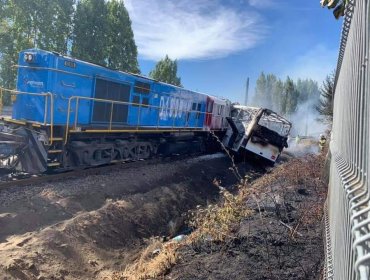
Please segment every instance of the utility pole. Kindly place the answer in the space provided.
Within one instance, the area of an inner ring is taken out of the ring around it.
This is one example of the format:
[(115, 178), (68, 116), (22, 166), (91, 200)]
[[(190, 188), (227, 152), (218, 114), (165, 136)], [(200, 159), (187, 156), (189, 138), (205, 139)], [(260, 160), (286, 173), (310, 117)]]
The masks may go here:
[(248, 101), (249, 87), (249, 78), (248, 76), (246, 83), (246, 89), (245, 100), (244, 105), (247, 106)]

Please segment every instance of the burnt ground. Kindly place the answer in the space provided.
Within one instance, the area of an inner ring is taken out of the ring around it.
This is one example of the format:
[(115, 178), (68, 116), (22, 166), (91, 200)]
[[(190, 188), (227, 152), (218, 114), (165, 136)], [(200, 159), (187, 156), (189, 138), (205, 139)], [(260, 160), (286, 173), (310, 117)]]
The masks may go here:
[(244, 200), (246, 209), (252, 210), (250, 214), (234, 225), (226, 238), (222, 240), (212, 240), (212, 237), (192, 238), (184, 245), (179, 247), (177, 261), (170, 271), (165, 272), (163, 278), (168, 279), (276, 279), (320, 279), (324, 257), (322, 231), (322, 219), (323, 207), (326, 196), (326, 186), (320, 178), (324, 157), (319, 155), (290, 160), (254, 182), (244, 186), (244, 194), (240, 194)]
[[(323, 235), (323, 208), (326, 197), (327, 187), (322, 179), (325, 156), (321, 155), (308, 155), (298, 158), (287, 158), (260, 178), (238, 185), (237, 191), (229, 192), (221, 182), (217, 183), (220, 189), (220, 198), (217, 204), (210, 203), (207, 207), (199, 207), (188, 216), (188, 223), (195, 230), (180, 241), (173, 240), (162, 242), (149, 242), (147, 247), (142, 250), (135, 259), (121, 270), (113, 275), (113, 280), (160, 279), (174, 280), (209, 279), (257, 279), (320, 279), (324, 256)], [(242, 175), (247, 174), (241, 170)]]
[[(95, 175), (87, 177), (6, 190), (0, 190), (0, 279), (110, 279), (113, 272), (122, 270), (135, 260), (148, 239), (154, 236), (166, 236), (170, 238), (178, 233), (183, 226), (184, 218), (183, 214), (197, 206), (215, 202), (220, 194), (213, 184), (214, 179), (221, 181), (224, 186), (232, 188), (238, 181), (230, 168), (230, 160), (224, 157), (204, 156), (196, 158), (157, 164), (133, 169), (115, 170), (103, 175)], [(255, 173), (256, 169), (247, 164), (239, 164), (239, 171), (257, 177), (262, 173)]]

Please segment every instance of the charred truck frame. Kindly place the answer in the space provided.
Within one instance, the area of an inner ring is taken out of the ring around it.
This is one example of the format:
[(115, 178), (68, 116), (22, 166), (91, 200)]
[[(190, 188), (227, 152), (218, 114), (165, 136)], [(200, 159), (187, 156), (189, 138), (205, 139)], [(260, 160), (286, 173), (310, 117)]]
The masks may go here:
[(271, 110), (267, 109), (237, 105), (232, 105), (231, 116), (226, 118), (229, 124), (229, 127), (223, 140), (223, 144), (228, 148), (237, 154), (238, 154), (248, 151), (266, 159), (273, 164), (278, 159), (284, 147), (288, 147), (287, 140), (292, 124), (287, 120)]

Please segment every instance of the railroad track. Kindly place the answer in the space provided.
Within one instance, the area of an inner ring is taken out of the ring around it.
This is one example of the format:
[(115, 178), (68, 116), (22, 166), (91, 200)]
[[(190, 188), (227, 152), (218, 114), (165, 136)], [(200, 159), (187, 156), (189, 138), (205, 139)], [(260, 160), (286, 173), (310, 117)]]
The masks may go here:
[(92, 175), (99, 175), (106, 174), (111, 171), (122, 170), (154, 164), (174, 162), (182, 160), (191, 158), (195, 156), (201, 156), (199, 155), (182, 155), (180, 156), (174, 156), (161, 158), (155, 158), (151, 159), (134, 161), (126, 162), (119, 162), (107, 165), (83, 169), (79, 169), (58, 173), (51, 174), (29, 175), (29, 177), (24, 178), (20, 178), (14, 177), (9, 180), (5, 180), (1, 181), (1, 176), (0, 179), (0, 191), (11, 188), (28, 186), (31, 185), (61, 181), (61, 180), (77, 178), (84, 177)]

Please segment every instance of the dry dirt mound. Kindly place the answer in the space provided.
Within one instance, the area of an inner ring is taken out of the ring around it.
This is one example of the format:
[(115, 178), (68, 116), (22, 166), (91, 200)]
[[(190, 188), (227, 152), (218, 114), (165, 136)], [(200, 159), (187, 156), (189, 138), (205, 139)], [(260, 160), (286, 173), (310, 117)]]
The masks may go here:
[(2, 264), (8, 274), (16, 278), (31, 279), (35, 278), (54, 279), (84, 279), (101, 278), (107, 274), (105, 270), (115, 266), (114, 262), (126, 257), (128, 252), (135, 249), (139, 244), (142, 238), (147, 238), (153, 235), (167, 235), (169, 231), (169, 222), (174, 217), (181, 217), (181, 213), (202, 202), (183, 185), (157, 188), (144, 194), (129, 196), (125, 200), (109, 201), (100, 210), (79, 214), (70, 220), (48, 227), (37, 233), (9, 238), (7, 246), (3, 246), (2, 259), (9, 260)]
[(210, 157), (197, 160), (149, 166), (136, 170), (76, 180), (50, 185), (30, 187), (17, 193), (0, 193), (0, 237), (2, 241), (0, 245), (0, 279), (110, 279), (112, 272), (123, 269), (126, 265), (134, 261), (147, 239), (153, 236), (173, 236), (183, 224), (183, 214), (199, 205), (203, 205), (217, 197), (218, 193), (212, 182), (216, 178), (230, 186), (236, 183), (234, 175), (228, 168), (230, 163), (224, 158), (214, 158)]

